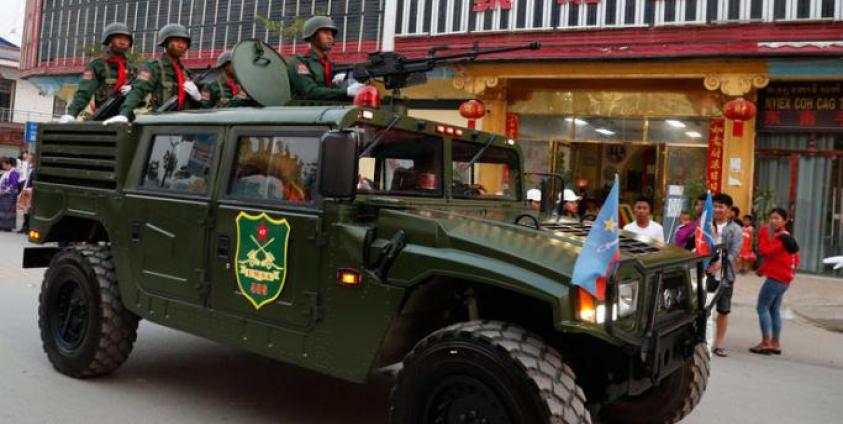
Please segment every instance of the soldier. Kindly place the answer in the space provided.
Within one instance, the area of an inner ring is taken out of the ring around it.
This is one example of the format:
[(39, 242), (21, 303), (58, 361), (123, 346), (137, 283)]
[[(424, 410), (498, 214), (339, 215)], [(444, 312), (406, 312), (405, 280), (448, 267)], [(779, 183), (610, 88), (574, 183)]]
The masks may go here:
[(346, 76), (342, 74), (334, 76), (331, 70), (333, 65), (327, 55), (333, 46), (337, 29), (332, 19), (326, 16), (315, 16), (310, 18), (304, 23), (303, 30), (304, 40), (309, 42), (310, 50), (308, 54), (294, 57), (290, 62), (288, 72), (293, 95), (300, 98), (319, 100), (345, 100), (357, 94), (365, 85), (351, 79), (346, 87), (341, 85)]
[(240, 107), (253, 105), (254, 103), (243, 90), (234, 73), (232, 62), (232, 53), (229, 51), (224, 51), (218, 58), (216, 64), (216, 68), (222, 70), (215, 80), (203, 85), (202, 95), (203, 99), (202, 103), (204, 108)]
[(157, 59), (146, 62), (132, 85), (132, 89), (120, 109), (120, 114), (105, 121), (104, 124), (119, 123), (125, 123), (134, 117), (134, 109), (142, 105), (148, 94), (152, 96), (146, 104), (154, 110), (172, 96), (178, 96), (177, 110), (183, 110), (189, 106), (189, 97), (198, 103), (203, 99), (197, 87), (191, 79), (190, 71), (183, 66), (180, 59), (189, 48), (191, 43), (191, 39), (186, 28), (180, 24), (170, 23), (161, 28), (158, 35), (160, 41), (159, 46), (164, 47), (167, 51)]
[(127, 25), (115, 22), (106, 26), (102, 35), (102, 44), (107, 47), (103, 54), (89, 62), (84, 71), (80, 83), (66, 114), (59, 118), (59, 122), (64, 123), (73, 122), (81, 111), (85, 109), (93, 96), (95, 110), (111, 96), (119, 93), (125, 96), (132, 88), (131, 84), (137, 73), (137, 68), (133, 65), (126, 62), (125, 52), (134, 45), (131, 31)]

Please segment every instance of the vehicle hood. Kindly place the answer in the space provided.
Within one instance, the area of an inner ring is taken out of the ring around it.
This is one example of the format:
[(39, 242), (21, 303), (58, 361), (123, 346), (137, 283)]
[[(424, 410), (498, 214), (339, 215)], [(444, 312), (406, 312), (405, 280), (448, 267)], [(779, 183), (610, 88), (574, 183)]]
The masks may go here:
[[(584, 231), (573, 234), (569, 232), (543, 229), (537, 230), (531, 220), (525, 218), (520, 225), (513, 224), (512, 213), (484, 213), (482, 217), (475, 213), (430, 205), (426, 207), (381, 210), (379, 216), (379, 227), (392, 234), (391, 230), (403, 229), (407, 234), (408, 243), (422, 244), (431, 247), (454, 249), (520, 266), (531, 271), (564, 281), (570, 280), (576, 260), (580, 254), (585, 240)], [(631, 253), (622, 249), (621, 260), (637, 261), (645, 268), (657, 267), (694, 257), (688, 251), (640, 237), (630, 233), (622, 233), (622, 245), (631, 243), (640, 247), (646, 244), (648, 253)], [(507, 220), (491, 219), (491, 217), (506, 216)]]

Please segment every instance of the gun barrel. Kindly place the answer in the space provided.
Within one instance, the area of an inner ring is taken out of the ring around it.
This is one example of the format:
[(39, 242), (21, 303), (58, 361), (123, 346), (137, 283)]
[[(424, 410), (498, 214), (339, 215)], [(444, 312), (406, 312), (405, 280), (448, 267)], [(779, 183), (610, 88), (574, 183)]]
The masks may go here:
[(403, 63), (416, 63), (434, 60), (435, 61), (445, 61), (454, 59), (475, 58), (480, 55), (484, 55), (525, 50), (537, 50), (542, 46), (538, 41), (522, 45), (485, 49), (474, 49), (468, 52), (437, 56), (432, 56), (424, 58), (412, 59), (407, 60)]

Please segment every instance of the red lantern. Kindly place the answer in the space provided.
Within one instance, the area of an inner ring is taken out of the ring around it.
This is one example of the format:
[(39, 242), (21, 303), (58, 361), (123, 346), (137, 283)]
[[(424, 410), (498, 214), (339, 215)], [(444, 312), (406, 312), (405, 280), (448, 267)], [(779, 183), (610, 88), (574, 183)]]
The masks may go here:
[(485, 106), (482, 102), (472, 99), (462, 103), (459, 109), (460, 115), (468, 120), (468, 128), (473, 129), (476, 127), (476, 120), (485, 116), (486, 112)]
[(757, 109), (754, 103), (751, 102), (742, 98), (738, 98), (726, 103), (724, 108), (723, 115), (727, 118), (733, 121), (733, 128), (732, 135), (738, 137), (743, 137), (743, 122), (753, 119), (755, 117)]

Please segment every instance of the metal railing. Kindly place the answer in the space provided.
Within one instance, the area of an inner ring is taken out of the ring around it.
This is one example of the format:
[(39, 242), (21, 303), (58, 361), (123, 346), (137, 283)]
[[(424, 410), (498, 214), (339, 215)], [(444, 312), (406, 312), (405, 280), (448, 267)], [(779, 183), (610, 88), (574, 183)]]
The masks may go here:
[(58, 115), (54, 115), (51, 113), (41, 112), (7, 108), (0, 108), (0, 122), (4, 122), (25, 123), (30, 121), (39, 122), (48, 122), (58, 117)]
[[(541, 31), (608, 28), (652, 27), (736, 23), (769, 23), (773, 22), (836, 21), (843, 20), (843, 0), (562, 0), (510, 0), (506, 2), (485, 2), (494, 6), (482, 11), (474, 11), (476, 0), (393, 0), (397, 3), (396, 36), (444, 35), (506, 31)], [(499, 6), (504, 3), (511, 5), (509, 9)]]

